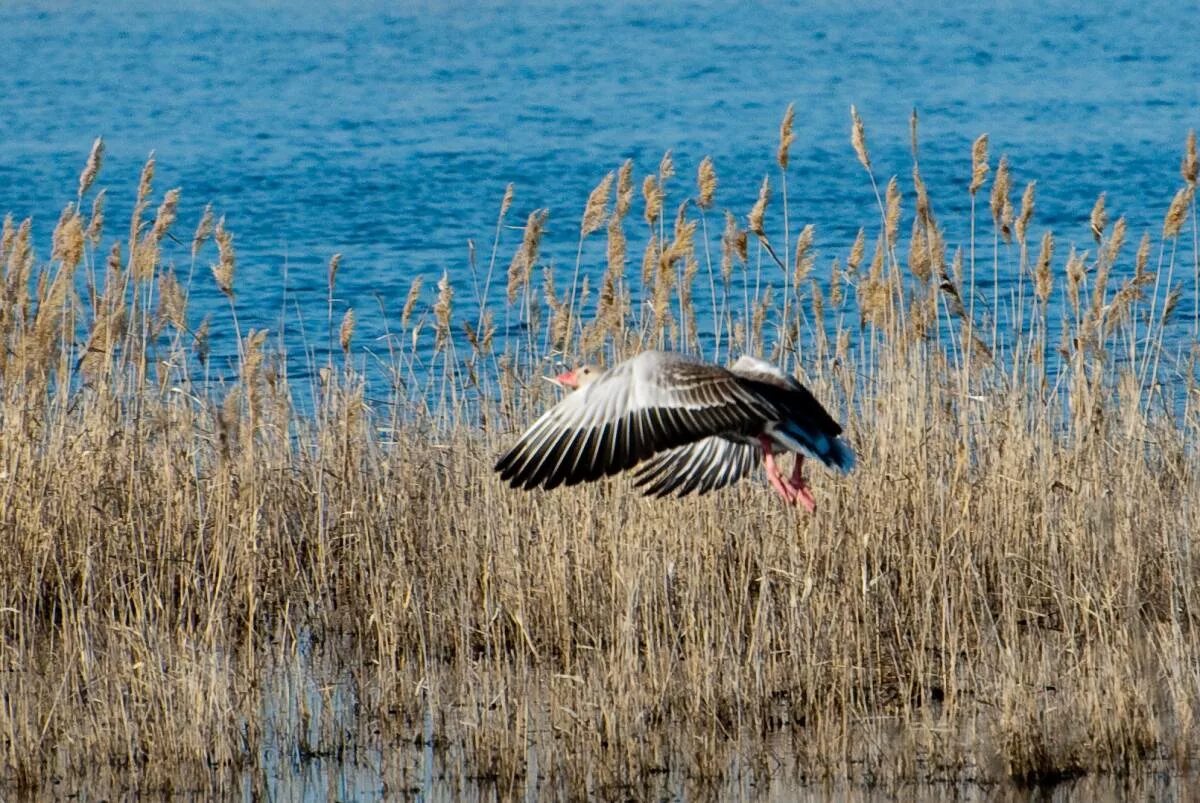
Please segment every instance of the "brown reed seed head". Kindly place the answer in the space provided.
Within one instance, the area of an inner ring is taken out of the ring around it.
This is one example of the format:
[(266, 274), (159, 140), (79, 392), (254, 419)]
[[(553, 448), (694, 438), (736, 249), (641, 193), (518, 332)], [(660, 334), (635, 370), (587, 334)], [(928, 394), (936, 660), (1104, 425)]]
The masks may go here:
[(173, 272), (168, 270), (160, 274), (158, 281), (159, 304), (157, 313), (160, 322), (172, 325), (177, 330), (182, 331), (187, 329), (186, 318), (187, 302), (184, 292)]
[(764, 221), (765, 213), (771, 194), (769, 177), (764, 177), (757, 200), (747, 217), (749, 230), (760, 237), (765, 237)]
[(664, 154), (660, 163), (658, 174), (660, 186), (675, 175), (675, 167), (672, 152), (668, 149)]
[(1020, 212), (1016, 222), (1016, 234), (1018, 242), (1023, 245), (1026, 241), (1028, 226), (1035, 208), (1035, 201), (1036, 181), (1029, 181), (1022, 195)]
[(336, 253), (331, 256), (328, 264), (327, 273), (327, 285), (329, 293), (332, 294), (336, 285), (336, 280), (342, 258), (342, 253)]
[(107, 189), (101, 189), (93, 199), (90, 219), (84, 236), (95, 248), (98, 244), (102, 235), (105, 218), (104, 212), (107, 193)]
[(453, 296), (454, 294), (453, 288), (448, 278), (448, 272), (444, 271), (442, 277), (438, 283), (438, 294), (434, 309), (436, 338), (435, 343), (435, 351), (441, 351), (449, 340)]
[(508, 303), (512, 304), (516, 299), (523, 288), (528, 287), (534, 267), (538, 258), (541, 240), (549, 210), (541, 209), (530, 213), (524, 228), (522, 244), (515, 253), (508, 269), (507, 294)]
[(219, 290), (231, 300), (234, 298), (234, 292), (233, 285), (236, 266), (236, 254), (234, 249), (232, 233), (226, 229), (224, 215), (216, 224), (214, 235), (218, 248), (218, 262), (212, 266), (212, 272)]
[(916, 163), (918, 159), (919, 127), (919, 116), (916, 108), (914, 107), (911, 112), (910, 117), (910, 145), (912, 158), (914, 162), (914, 172), (916, 169)]
[(159, 244), (176, 219), (180, 193), (179, 187), (167, 191), (157, 211), (155, 221), (152, 228), (151, 236), (155, 244)]
[(725, 224), (721, 239), (721, 272), (723, 280), (727, 284), (731, 279), (734, 259), (736, 254), (736, 242), (740, 231), (735, 216), (726, 209), (725, 214)]
[(1138, 250), (1135, 259), (1135, 276), (1149, 275), (1147, 271), (1151, 249), (1151, 240), (1149, 232), (1145, 232), (1140, 241)]
[(1127, 224), (1126, 219), (1123, 215), (1115, 223), (1104, 252), (1103, 259), (1106, 264), (1111, 266), (1115, 263), (1126, 238), (1127, 230)]
[(997, 168), (990, 199), (990, 206), (995, 228), (1003, 233), (1007, 242), (1009, 229), (1004, 218), (1011, 215), (1011, 211), (1006, 216), (1006, 210), (1012, 210), (1009, 198), (1011, 190), (1011, 178), (1009, 164), (1007, 156), (1002, 155)]
[(1194, 198), (1195, 184), (1188, 184), (1177, 192), (1172, 201), (1164, 220), (1163, 231), (1163, 239), (1170, 239), (1178, 236), (1187, 218), (1187, 213), (1190, 208)]
[(697, 175), (698, 193), (698, 204), (703, 209), (707, 209), (712, 206), (717, 185), (717, 179), (711, 156), (705, 156), (699, 166)]
[(191, 248), (191, 256), (193, 260), (197, 257), (198, 253), (205, 243), (212, 235), (214, 227), (214, 217), (211, 204), (207, 204), (197, 225), (193, 238)]
[(850, 106), (850, 112), (852, 121), (851, 140), (852, 146), (860, 163), (867, 172), (871, 172), (871, 163), (865, 137), (865, 127), (854, 105)]
[(506, 186), (503, 196), (499, 215), (501, 218), (505, 217), (511, 206), (513, 201), (515, 189), (514, 183), (509, 182)]
[(790, 149), (795, 139), (793, 131), (794, 117), (794, 103), (788, 105), (780, 127), (780, 139), (777, 151), (777, 161), (781, 169), (787, 170), (790, 156)]
[(634, 191), (632, 179), (633, 169), (633, 163), (631, 159), (627, 159), (622, 165), (618, 172), (616, 202), (614, 206), (614, 216), (624, 218), (628, 213), (631, 207)]
[(897, 178), (893, 176), (889, 181), (886, 189), (885, 222), (885, 232), (889, 246), (894, 246), (898, 232), (901, 210), (901, 194)]
[(1053, 278), (1050, 266), (1054, 250), (1054, 240), (1052, 232), (1048, 231), (1043, 234), (1035, 271), (1035, 293), (1039, 301), (1045, 304), (1049, 297), (1052, 289)]
[(402, 310), (401, 319), (401, 328), (408, 329), (412, 313), (419, 299), (424, 280), (424, 276), (418, 275), (413, 280), (411, 284)]
[(1200, 169), (1200, 163), (1198, 165), (1196, 133), (1194, 129), (1190, 129), (1188, 133), (1185, 150), (1185, 154), (1181, 162), (1180, 172), (1185, 182), (1194, 187), (1197, 182), (1198, 169)]
[(647, 175), (643, 182), (642, 192), (645, 203), (645, 209), (644, 216), (646, 221), (650, 226), (654, 225), (661, 215), (664, 198), (664, 193), (661, 183), (652, 175)]
[(860, 228), (853, 243), (847, 259), (846, 270), (848, 276), (852, 277), (856, 276), (865, 254), (865, 228)]
[(1090, 228), (1094, 241), (1098, 244), (1102, 241), (1108, 218), (1105, 206), (1105, 193), (1101, 193), (1098, 197), (1094, 205), (1090, 215)]
[(53, 233), (53, 242), (52, 259), (60, 260), (64, 268), (69, 271), (79, 264), (83, 256), (84, 244), (84, 233), (81, 217), (75, 209), (73, 204), (67, 204)]
[(350, 350), (356, 319), (353, 308), (349, 308), (344, 315), (339, 328), (339, 343), (344, 355), (348, 355)]
[(931, 276), (931, 262), (929, 254), (928, 239), (925, 232), (925, 228), (918, 219), (914, 219), (908, 256), (908, 264), (910, 272), (913, 276), (922, 282), (927, 282)]
[(641, 268), (641, 280), (643, 287), (649, 287), (658, 263), (660, 255), (659, 253), (660, 247), (657, 235), (652, 234), (643, 253)]
[(619, 282), (624, 280), (626, 267), (627, 243), (620, 217), (614, 214), (609, 221), (607, 232), (607, 246), (606, 250), (607, 268), (606, 275), (611, 278), (614, 286)]
[(815, 229), (812, 224), (808, 224), (803, 229), (797, 239), (795, 246), (795, 252), (793, 282), (793, 287), (799, 289), (801, 284), (810, 274), (814, 265), (816, 256), (813, 247), (815, 236)]
[(839, 259), (835, 256), (831, 264), (830, 279), (830, 301), (836, 307), (840, 307), (843, 299), (843, 273)]
[(97, 177), (102, 165), (104, 150), (104, 144), (101, 137), (97, 137), (93, 143), (79, 180), (77, 196), (81, 198), (91, 187)]
[(979, 136), (974, 142), (972, 148), (972, 176), (969, 188), (969, 193), (973, 198), (983, 185), (990, 169), (988, 163), (988, 137), (986, 133)]
[(581, 221), (580, 236), (585, 238), (602, 227), (607, 216), (607, 206), (615, 176), (611, 170), (592, 191), (589, 195)]

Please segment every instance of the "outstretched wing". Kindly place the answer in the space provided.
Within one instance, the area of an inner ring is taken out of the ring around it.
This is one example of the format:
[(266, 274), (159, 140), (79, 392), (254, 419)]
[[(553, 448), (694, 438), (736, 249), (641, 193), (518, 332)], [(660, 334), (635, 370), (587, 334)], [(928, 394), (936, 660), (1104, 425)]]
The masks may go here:
[(529, 489), (540, 486), (547, 489), (595, 480), (631, 467), (657, 453), (722, 433), (759, 427), (779, 414), (773, 403), (752, 390), (754, 385), (722, 368), (664, 352), (645, 352), (607, 371), (589, 385), (570, 394), (543, 415), (497, 463), (495, 469), (514, 487)]
[(726, 487), (748, 476), (758, 464), (760, 450), (750, 444), (732, 441), (716, 435), (690, 444), (657, 454), (637, 469), (634, 485), (643, 488), (644, 495), (663, 497), (675, 492), (681, 497), (695, 491), (702, 495), (710, 491)]

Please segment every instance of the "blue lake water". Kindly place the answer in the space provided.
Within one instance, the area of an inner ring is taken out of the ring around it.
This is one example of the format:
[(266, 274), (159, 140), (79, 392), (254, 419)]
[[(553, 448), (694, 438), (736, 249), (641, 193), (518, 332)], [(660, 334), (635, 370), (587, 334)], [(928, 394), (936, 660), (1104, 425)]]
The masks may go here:
[[(179, 262), (206, 201), (227, 218), (238, 248), (238, 311), (243, 328), (277, 326), (286, 311), (291, 349), (325, 359), (325, 263), (334, 251), (344, 254), (333, 316), (352, 306), (358, 315), (357, 341), (379, 349), (385, 319), (394, 322), (413, 276), (452, 277), (461, 317), (473, 319), (467, 241), (474, 238), (486, 260), (504, 186), (515, 183), (514, 226), (536, 207), (551, 209), (543, 258), (564, 270), (573, 269), (579, 217), (588, 192), (605, 173), (631, 157), (641, 180), (671, 148), (679, 169), (670, 197), (682, 201), (702, 156), (713, 155), (721, 183), (716, 202), (744, 218), (764, 174), (778, 178), (774, 157), (780, 117), (790, 101), (797, 109), (789, 188), (792, 226), (815, 223), (822, 264), (846, 248), (860, 225), (876, 225), (875, 199), (849, 145), (849, 105), (858, 105), (880, 179), (899, 174), (909, 194), (908, 117), (915, 106), (922, 117), (922, 170), (953, 245), (962, 240), (972, 139), (989, 132), (993, 166), (1002, 152), (1013, 162), (1016, 198), (1027, 179), (1039, 181), (1034, 236), (1051, 226), (1060, 240), (1060, 261), (1071, 243), (1093, 248), (1086, 219), (1098, 192), (1107, 191), (1110, 214), (1128, 216), (1133, 244), (1144, 229), (1156, 232), (1179, 181), (1178, 167), (1187, 130), (1200, 124), (1200, 17), (1195, 2), (1072, 6), (1047, 2), (939, 9), (924, 3), (725, 4), (438, 3), (276, 3), (247, 1), (164, 4), (5, 3), (0, 13), (0, 212), (33, 217), (43, 258), (61, 208), (74, 198), (79, 173), (94, 136), (103, 135), (108, 154), (99, 186), (109, 187), (109, 234), (125, 231), (138, 171), (150, 150), (157, 155), (156, 193), (180, 185)], [(217, 350), (232, 349), (222, 301), (203, 263), (193, 295), (193, 318), (213, 311)], [(584, 272), (600, 274), (605, 251), (600, 236), (584, 254)], [(640, 255), (640, 193), (629, 225), (633, 266)], [(501, 231), (501, 268), (521, 239), (514, 227)]]

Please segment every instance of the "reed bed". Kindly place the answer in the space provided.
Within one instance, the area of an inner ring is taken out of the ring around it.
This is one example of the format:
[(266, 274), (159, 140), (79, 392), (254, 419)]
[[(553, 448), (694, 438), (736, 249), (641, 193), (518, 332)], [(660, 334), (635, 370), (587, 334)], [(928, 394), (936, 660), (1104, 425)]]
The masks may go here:
[[(1038, 225), (1032, 181), (1015, 200), (1014, 169), (980, 138), (963, 162), (972, 215), (950, 227), (970, 237), (953, 246), (920, 177), (915, 116), (910, 176), (877, 178), (862, 119), (853, 111), (848, 146), (878, 198), (853, 243), (828, 245), (814, 227), (795, 224), (785, 198), (794, 115), (786, 113), (776, 163), (749, 211), (721, 210), (717, 166), (704, 159), (693, 188), (669, 155), (639, 182), (629, 162), (605, 176), (584, 205), (573, 270), (553, 271), (543, 250), (547, 211), (525, 213), (522, 241), (507, 255), (500, 236), (516, 205), (506, 192), (489, 255), (469, 264), (479, 314), (456, 312), (453, 283), (415, 281), (391, 332), (385, 378), (368, 375), (354, 313), (333, 314), (339, 258), (328, 269), (330, 356), (299, 402), (278, 339), (239, 329), (234, 235), (207, 209), (192, 237), (177, 230), (178, 190), (155, 197), (153, 159), (144, 167), (128, 232), (111, 236), (96, 183), (104, 149), (98, 140), (45, 259), (35, 257), (29, 221), (4, 220), (0, 317), (0, 779), (10, 792), (42, 793), (65, 778), (158, 792), (212, 789), (314, 759), (404, 765), (412, 750), (434, 750), (467, 785), (561, 796), (639, 797), (659, 788), (744, 789), (752, 778), (897, 789), (923, 783), (1048, 784), (1087, 774), (1186, 771), (1194, 757), (1200, 684), (1198, 405), (1194, 324), (1179, 311), (1197, 300), (1196, 151), (1188, 138), (1177, 195), (1164, 189), (1164, 225), (1142, 236), (1099, 199), (1080, 242)], [(617, 358), (652, 345), (723, 359), (760, 352), (798, 373), (845, 424), (860, 465), (849, 479), (814, 473), (817, 516), (784, 509), (760, 482), (695, 499), (646, 501), (623, 479), (542, 494), (503, 488), (490, 469), (497, 453), (554, 398), (538, 373), (548, 359)], [(237, 374), (223, 377), (209, 364), (210, 324), (194, 321), (188, 294), (209, 278), (229, 305)], [(404, 768), (389, 775), (392, 793), (418, 783)], [(393, 388), (386, 404), (372, 402), (379, 383)]]

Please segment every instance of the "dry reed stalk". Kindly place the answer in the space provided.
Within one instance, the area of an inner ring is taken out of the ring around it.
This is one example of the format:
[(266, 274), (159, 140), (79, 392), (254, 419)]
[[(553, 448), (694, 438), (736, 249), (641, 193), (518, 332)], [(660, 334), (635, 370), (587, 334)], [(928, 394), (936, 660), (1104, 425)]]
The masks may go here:
[(1052, 233), (1048, 231), (1043, 235), (1035, 270), (1035, 293), (1037, 298), (1043, 305), (1047, 304), (1052, 290), (1053, 276), (1050, 267), (1055, 245)]
[(542, 209), (530, 213), (524, 228), (522, 243), (511, 260), (507, 275), (507, 298), (510, 305), (514, 303), (524, 289), (529, 287), (532, 271), (538, 260), (541, 240), (548, 215), (548, 210)]
[(761, 238), (766, 238), (764, 226), (765, 213), (771, 196), (769, 177), (764, 177), (757, 199), (747, 217), (749, 231)]
[(1007, 156), (1002, 155), (998, 165), (992, 188), (990, 203), (994, 225), (1002, 238), (1007, 243), (1011, 242), (1013, 216), (1013, 209), (1010, 196), (1011, 190), (1011, 178), (1009, 164)]
[(217, 221), (214, 231), (214, 236), (218, 249), (218, 260), (211, 268), (213, 276), (218, 288), (231, 302), (234, 298), (234, 278), (236, 267), (236, 254), (233, 243), (233, 234), (226, 229), (224, 215)]
[(851, 142), (854, 151), (861, 165), (868, 173), (872, 172), (871, 163), (865, 137), (865, 127), (854, 105), (851, 105), (850, 112), (852, 121)]
[(790, 150), (795, 138), (793, 133), (794, 115), (794, 103), (790, 103), (787, 108), (780, 126), (779, 145), (777, 151), (777, 162), (781, 169), (786, 171), (789, 164)]
[(901, 195), (897, 178), (893, 176), (888, 183), (885, 195), (886, 200), (884, 220), (885, 228), (885, 235), (889, 248), (893, 248), (897, 240), (901, 210)]
[(1188, 184), (1177, 192), (1170, 205), (1163, 224), (1163, 239), (1172, 239), (1178, 236), (1185, 222), (1194, 197), (1195, 189), (1195, 184)]
[(92, 144), (85, 166), (80, 176), (78, 186), (77, 197), (80, 201), (91, 187), (98, 175), (102, 165), (104, 150), (103, 138), (97, 137)]
[(435, 351), (440, 353), (447, 345), (450, 338), (452, 306), (454, 291), (448, 277), (448, 272), (444, 271), (442, 276), (437, 285), (438, 293), (433, 309), (435, 324)]
[(350, 307), (344, 315), (339, 328), (339, 344), (344, 355), (349, 356), (356, 320), (354, 310)]
[(698, 191), (697, 202), (701, 209), (710, 209), (713, 203), (717, 184), (717, 179), (714, 166), (711, 157), (705, 156), (700, 163), (697, 173), (697, 181)]
[(793, 275), (793, 286), (798, 291), (803, 281), (809, 276), (815, 263), (816, 256), (812, 249), (816, 230), (812, 224), (807, 224), (796, 239)]
[(1015, 230), (1018, 242), (1023, 246), (1026, 241), (1028, 226), (1032, 218), (1035, 206), (1036, 181), (1029, 181), (1022, 195), (1020, 212), (1017, 218)]
[(1089, 218), (1091, 232), (1094, 240), (1098, 245), (1102, 242), (1108, 219), (1105, 203), (1105, 193), (1101, 193), (1098, 197), (1094, 205)]
[(585, 238), (602, 227), (607, 217), (607, 207), (615, 177), (614, 173), (610, 171), (592, 191), (588, 198), (581, 222), (580, 237)]
[(1190, 129), (1186, 141), (1185, 154), (1181, 162), (1180, 171), (1182, 177), (1187, 184), (1194, 187), (1197, 181), (1197, 176), (1200, 171), (1200, 164), (1197, 157), (1197, 142), (1195, 129)]
[(85, 232), (85, 238), (91, 244), (93, 248), (98, 247), (102, 234), (105, 220), (104, 211), (107, 194), (107, 189), (101, 189), (93, 199), (92, 207), (88, 225)]
[(979, 189), (983, 186), (990, 168), (988, 164), (988, 134), (981, 134), (974, 142), (972, 148), (972, 175), (968, 190), (973, 199)]

